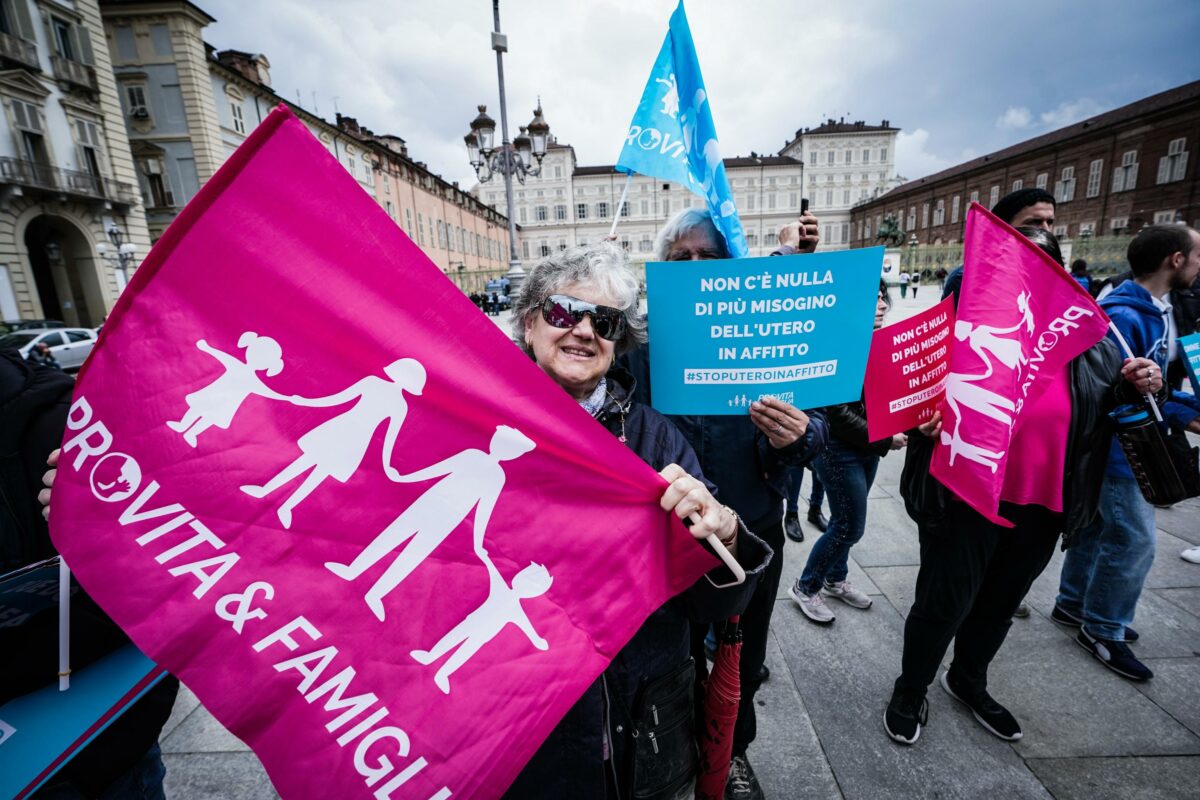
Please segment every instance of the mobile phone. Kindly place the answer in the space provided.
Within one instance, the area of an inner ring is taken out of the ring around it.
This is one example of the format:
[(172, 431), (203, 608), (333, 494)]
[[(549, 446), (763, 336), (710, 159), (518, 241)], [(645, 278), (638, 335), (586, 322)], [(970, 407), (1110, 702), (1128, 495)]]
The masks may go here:
[(802, 215), (808, 212), (809, 206), (809, 202), (808, 198), (801, 198), (801, 207), (800, 211)]

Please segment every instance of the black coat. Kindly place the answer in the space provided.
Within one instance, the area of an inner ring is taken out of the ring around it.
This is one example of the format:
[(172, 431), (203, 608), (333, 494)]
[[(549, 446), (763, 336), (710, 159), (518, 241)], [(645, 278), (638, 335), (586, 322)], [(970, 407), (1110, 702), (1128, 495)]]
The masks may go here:
[[(75, 381), (60, 371), (23, 361), (15, 350), (0, 351), (0, 574), (56, 555), (37, 498), (49, 453), (61, 444)], [(171, 711), (179, 684), (172, 676), (160, 682), (80, 752), (60, 772), (87, 796), (99, 795), (114, 780), (130, 769), (154, 744)], [(57, 612), (36, 615), (23, 625), (0, 632), (0, 703), (53, 681), (57, 675)], [(71, 646), (73, 666), (77, 668), (129, 642), (112, 621), (85, 595), (73, 599)]]
[[(613, 771), (622, 797), (627, 797), (628, 761), (632, 745), (630, 712), (637, 707), (646, 684), (674, 672), (691, 659), (690, 622), (713, 622), (740, 612), (748, 602), (759, 577), (773, 555), (771, 549), (743, 526), (738, 537), (738, 559), (748, 574), (744, 585), (718, 590), (704, 577), (652, 613), (616, 657), (602, 676), (589, 687), (545, 741), (504, 796), (518, 800), (537, 799), (604, 800), (609, 771)], [(620, 369), (608, 373), (609, 398), (595, 418), (616, 436), (624, 435), (628, 447), (654, 469), (658, 470), (676, 462), (690, 474), (703, 479), (696, 456), (681, 434), (664, 416), (632, 399), (632, 379)], [(709, 574), (719, 584), (730, 579), (727, 568), (721, 567)], [(607, 762), (603, 758), (606, 727), (613, 757)], [(689, 684), (687, 708), (691, 711), (691, 688)]]

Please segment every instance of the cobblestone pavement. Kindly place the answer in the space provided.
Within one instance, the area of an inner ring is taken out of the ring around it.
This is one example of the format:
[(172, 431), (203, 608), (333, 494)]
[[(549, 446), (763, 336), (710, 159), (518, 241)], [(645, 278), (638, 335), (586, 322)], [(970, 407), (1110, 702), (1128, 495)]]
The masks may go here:
[[(838, 620), (828, 628), (809, 624), (785, 592), (800, 572), (816, 532), (809, 527), (805, 544), (787, 543), (768, 659), (772, 675), (758, 696), (760, 731), (749, 755), (769, 798), (1048, 798), (1089, 800), (1194, 797), (1200, 772), (1200, 567), (1180, 560), (1179, 551), (1200, 543), (1200, 499), (1158, 512), (1158, 554), (1139, 605), (1136, 624), (1142, 639), (1133, 649), (1157, 673), (1151, 681), (1136, 685), (1104, 669), (1073, 641), (1073, 634), (1049, 620), (1063, 556), (1059, 552), (1029, 593), (1032, 617), (1016, 621), (990, 672), (990, 691), (1021, 720), (1026, 736), (1013, 745), (994, 738), (936, 685), (929, 692), (929, 723), (916, 747), (900, 747), (883, 733), (882, 716), (899, 664), (903, 621), (911, 604), (918, 562), (916, 526), (907, 518), (897, 490), (902, 457), (885, 457), (870, 495), (867, 533), (853, 551), (850, 578), (876, 601), (867, 612), (837, 605)], [(162, 736), (170, 799), (267, 798), (276, 796), (255, 755), (220, 726), (185, 689)], [(897, 299), (896, 316), (907, 316), (937, 299), (936, 286), (922, 287), (920, 302)], [(506, 316), (493, 319), (506, 329)]]

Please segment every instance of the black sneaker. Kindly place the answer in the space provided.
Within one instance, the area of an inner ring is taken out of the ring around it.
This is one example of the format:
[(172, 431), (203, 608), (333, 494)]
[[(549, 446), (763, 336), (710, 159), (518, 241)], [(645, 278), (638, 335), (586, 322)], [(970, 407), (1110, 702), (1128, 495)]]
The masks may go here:
[(823, 515), (819, 506), (810, 506), (807, 517), (808, 522), (822, 532), (826, 532), (828, 525), (828, 519)]
[(745, 754), (732, 757), (724, 794), (725, 800), (765, 800), (765, 796), (752, 768)]
[(1055, 622), (1066, 627), (1079, 628), (1083, 622), (1082, 618), (1066, 610), (1056, 603), (1049, 617)]
[[(1056, 604), (1050, 616), (1052, 620), (1066, 627), (1079, 628), (1083, 622), (1081, 618), (1067, 611), (1057, 604)], [(1140, 636), (1136, 630), (1126, 626), (1124, 641), (1128, 644), (1139, 641)]]
[(1029, 617), (1032, 611), (1026, 602), (1022, 601), (1014, 611), (1012, 617), (1017, 618), (1024, 619)]
[(885, 730), (892, 739), (902, 744), (911, 745), (919, 738), (922, 726), (927, 723), (928, 703), (923, 692), (918, 694), (896, 688), (885, 712), (884, 722)]
[(1007, 741), (1016, 741), (1022, 738), (1023, 733), (1019, 724), (1010, 712), (994, 700), (985, 690), (971, 695), (964, 690), (956, 691), (951, 685), (948, 671), (942, 673), (940, 682), (944, 690), (952, 697), (967, 706), (981, 725), (992, 734)]
[(1153, 677), (1153, 672), (1135, 657), (1126, 643), (1113, 640), (1102, 639), (1093, 636), (1081, 628), (1076, 638), (1077, 643), (1092, 654), (1099, 661), (1117, 674), (1134, 681), (1144, 681)]
[(795, 542), (804, 542), (804, 534), (799, 521), (798, 514), (790, 511), (785, 514), (784, 521), (784, 529), (786, 537)]

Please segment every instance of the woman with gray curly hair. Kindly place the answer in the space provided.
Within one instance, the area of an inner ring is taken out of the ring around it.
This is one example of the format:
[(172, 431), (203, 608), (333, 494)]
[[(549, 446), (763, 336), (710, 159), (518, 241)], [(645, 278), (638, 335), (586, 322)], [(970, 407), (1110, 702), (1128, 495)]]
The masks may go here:
[(738, 613), (750, 598), (758, 578), (772, 556), (771, 550), (741, 524), (736, 514), (716, 500), (693, 451), (679, 431), (664, 416), (633, 400), (633, 377), (613, 365), (616, 356), (645, 341), (645, 322), (637, 311), (638, 283), (621, 250), (608, 244), (572, 248), (536, 263), (523, 285), (513, 311), (513, 337), (545, 373), (567, 391), (589, 414), (667, 480), (661, 508), (693, 522), (690, 531), (699, 543), (714, 532), (743, 566), (748, 579), (740, 585), (730, 585), (727, 567), (720, 566), (653, 613), (561, 721), (505, 794), (512, 798), (691, 797), (698, 761), (692, 702), (695, 669), (691, 656), (691, 622), (713, 622)]

